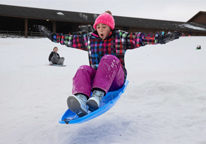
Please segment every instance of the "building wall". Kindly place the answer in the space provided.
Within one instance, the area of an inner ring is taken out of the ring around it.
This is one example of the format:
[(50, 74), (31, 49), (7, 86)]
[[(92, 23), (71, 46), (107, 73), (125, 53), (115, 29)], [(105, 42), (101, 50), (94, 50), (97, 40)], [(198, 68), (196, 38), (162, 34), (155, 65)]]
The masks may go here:
[[(154, 29), (146, 28), (148, 29), (142, 28), (129, 27), (129, 30), (125, 30), (125, 31), (130, 32), (137, 32), (150, 33), (154, 33), (152, 34), (157, 33), (164, 31), (166, 35), (168, 32), (173, 32), (176, 30), (170, 30), (166, 29), (168, 30), (162, 29)], [(206, 31), (204, 32), (205, 31), (200, 32), (196, 32), (191, 30), (180, 30), (182, 31), (178, 31), (180, 32), (184, 35), (187, 36), (191, 35), (192, 36), (206, 36)], [(124, 27), (118, 26), (116, 27), (120, 29), (120, 30), (124, 30)]]
[(17, 31), (21, 30), (20, 31), (24, 30), (24, 19), (20, 18), (7, 17), (1, 16), (0, 17), (0, 30), (11, 31)]
[[(28, 28), (27, 30), (29, 34), (28, 36), (33, 35), (35, 34), (32, 32), (37, 32), (34, 27), (34, 25), (43, 25), (49, 29), (51, 31), (53, 31), (55, 25), (55, 31), (58, 33), (62, 33), (67, 34), (79, 31), (79, 25), (88, 25), (85, 23), (65, 22), (61, 22), (57, 21), (56, 22), (44, 20), (30, 19), (28, 19)], [(25, 28), (25, 19), (23, 18), (18, 18), (10, 17), (0, 16), (0, 32), (5, 31), (16, 31), (16, 34), (21, 35), (26, 35), (27, 31), (25, 34), (26, 29)], [(117, 25), (116, 27), (122, 30), (129, 32), (138, 32), (151, 33), (155, 33), (163, 31), (166, 33), (175, 31), (173, 30), (155, 29), (147, 28), (127, 27), (119, 26)], [(186, 30), (184, 31), (179, 31), (185, 34), (186, 36), (190, 35), (195, 36), (206, 36), (206, 32), (197, 32)], [(192, 20), (192, 22), (201, 23), (199, 22), (204, 23), (206, 24), (206, 15), (202, 14), (199, 14), (197, 17)]]
[[(54, 29), (53, 24), (55, 27), (55, 29), (57, 33), (62, 33), (67, 34), (79, 31), (79, 25), (83, 25), (81, 23), (69, 22), (63, 22), (46, 20), (32, 19), (28, 19), (28, 21), (27, 32), (28, 36), (32, 36), (37, 35), (35, 36), (40, 36), (40, 34), (35, 28), (34, 25), (43, 25), (48, 29), (53, 32)], [(25, 19), (23, 18), (8, 17), (4, 16), (0, 16), (0, 33), (7, 34), (23, 36), (27, 37), (27, 35), (25, 33), (26, 29), (25, 28)], [(39, 34), (37, 34), (38, 32)]]

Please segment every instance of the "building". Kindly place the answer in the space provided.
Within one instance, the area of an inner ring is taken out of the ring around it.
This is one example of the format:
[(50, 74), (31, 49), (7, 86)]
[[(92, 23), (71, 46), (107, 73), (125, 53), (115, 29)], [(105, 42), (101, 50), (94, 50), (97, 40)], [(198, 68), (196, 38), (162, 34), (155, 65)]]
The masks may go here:
[[(98, 14), (75, 12), (66, 11), (35, 8), (23, 7), (18, 6), (0, 5), (0, 34), (8, 34), (23, 35), (26, 37), (30, 36), (41, 35), (34, 29), (34, 25), (44, 25), (53, 32), (62, 33), (67, 34), (79, 31), (78, 27), (81, 25), (93, 25), (94, 22), (98, 15)], [(154, 33), (164, 31), (165, 33), (175, 31), (179, 31), (187, 35), (202, 36), (206, 36), (205, 12), (201, 12), (199, 13), (190, 20), (192, 21), (185, 22), (181, 22), (160, 20), (148, 19), (127, 17), (115, 16), (114, 17), (117, 28), (130, 32), (137, 32), (139, 31), (149, 33)]]
[(194, 23), (198, 23), (206, 26), (206, 12), (202, 11), (199, 12), (195, 15), (189, 20), (186, 22), (190, 23), (193, 22)]

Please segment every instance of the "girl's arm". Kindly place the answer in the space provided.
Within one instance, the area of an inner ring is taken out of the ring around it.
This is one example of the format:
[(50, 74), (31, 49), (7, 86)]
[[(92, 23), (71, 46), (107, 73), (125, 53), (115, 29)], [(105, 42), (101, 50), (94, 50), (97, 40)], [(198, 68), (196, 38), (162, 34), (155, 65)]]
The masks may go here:
[(75, 48), (83, 50), (87, 50), (87, 43), (88, 35), (74, 35), (64, 34), (52, 33), (45, 27), (41, 25), (38, 25), (37, 28), (43, 36), (45, 36), (51, 40), (53, 42), (59, 43), (63, 45), (67, 45), (66, 46)]
[(51, 40), (54, 42), (59, 43), (63, 45), (67, 45), (65, 46), (75, 48), (79, 49), (88, 51), (87, 50), (87, 45), (86, 47), (87, 43), (88, 35), (74, 35), (64, 34), (52, 33)]
[(53, 52), (51, 52), (48, 59), (50, 62), (53, 55)]
[(120, 31), (120, 34), (119, 32), (121, 39), (124, 39), (121, 41), (125, 41), (126, 43), (126, 49), (132, 49), (147, 45), (148, 44), (154, 44), (152, 45), (158, 44), (158, 34), (154, 35), (156, 34), (147, 34), (139, 32), (134, 33), (130, 33), (122, 31)]
[(120, 30), (120, 34), (119, 32), (121, 38), (126, 42), (126, 49), (132, 49), (149, 44), (155, 45), (156, 44), (166, 44), (166, 43), (171, 41), (175, 39), (178, 39), (181, 35), (181, 33), (177, 32), (173, 32), (173, 33), (165, 35), (160, 34), (162, 33), (150, 34), (150, 33), (148, 34), (139, 32), (133, 33), (129, 33), (121, 31)]

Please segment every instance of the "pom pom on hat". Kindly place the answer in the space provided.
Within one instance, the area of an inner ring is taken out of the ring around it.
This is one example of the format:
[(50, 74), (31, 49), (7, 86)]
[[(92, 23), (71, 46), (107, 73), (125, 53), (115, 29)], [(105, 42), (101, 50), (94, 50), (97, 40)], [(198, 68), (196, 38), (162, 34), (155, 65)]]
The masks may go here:
[(112, 30), (113, 30), (115, 26), (115, 22), (113, 16), (107, 13), (103, 13), (101, 14), (97, 17), (93, 26), (93, 27), (96, 31), (96, 28), (97, 24), (102, 23), (108, 25), (111, 29)]

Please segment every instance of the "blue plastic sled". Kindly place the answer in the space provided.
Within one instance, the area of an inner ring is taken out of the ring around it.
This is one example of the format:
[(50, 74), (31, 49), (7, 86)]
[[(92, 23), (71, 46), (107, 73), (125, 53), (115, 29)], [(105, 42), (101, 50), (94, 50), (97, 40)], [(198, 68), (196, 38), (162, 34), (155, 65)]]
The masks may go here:
[(73, 112), (69, 109), (67, 110), (59, 120), (59, 123), (64, 124), (78, 124), (83, 123), (90, 120), (95, 118), (101, 115), (107, 111), (116, 104), (116, 103), (122, 94), (125, 90), (129, 82), (127, 79), (122, 88), (116, 91), (112, 91), (107, 93), (107, 95), (103, 97), (100, 104), (100, 108), (93, 112), (89, 111), (88, 114), (82, 117), (79, 117)]

